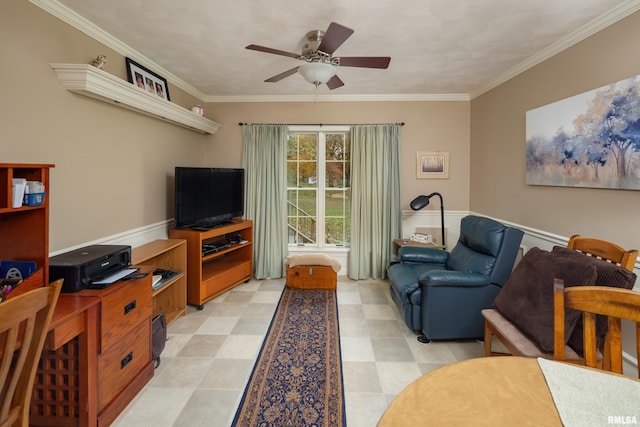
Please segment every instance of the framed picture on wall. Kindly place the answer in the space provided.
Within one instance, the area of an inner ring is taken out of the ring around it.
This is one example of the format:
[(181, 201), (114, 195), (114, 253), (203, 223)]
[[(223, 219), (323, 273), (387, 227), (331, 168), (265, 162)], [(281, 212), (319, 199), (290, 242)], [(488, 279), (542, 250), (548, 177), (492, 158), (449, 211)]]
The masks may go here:
[(146, 68), (129, 58), (125, 58), (128, 80), (131, 83), (145, 90), (150, 93), (158, 96), (167, 100), (170, 100), (167, 82), (164, 78)]
[(419, 151), (417, 154), (417, 179), (449, 179), (449, 152), (439, 151)]
[(640, 102), (640, 74), (636, 76), (622, 80), (530, 110), (526, 112), (526, 185), (532, 185), (635, 190), (640, 190), (640, 133), (638, 129), (638, 106)]

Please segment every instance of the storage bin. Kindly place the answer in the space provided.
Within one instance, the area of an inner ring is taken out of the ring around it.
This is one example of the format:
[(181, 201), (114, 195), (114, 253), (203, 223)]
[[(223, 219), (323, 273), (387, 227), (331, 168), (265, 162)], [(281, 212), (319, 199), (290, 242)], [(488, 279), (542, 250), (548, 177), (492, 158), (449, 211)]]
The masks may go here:
[(337, 283), (337, 276), (335, 271), (329, 266), (313, 265), (301, 265), (293, 267), (287, 267), (286, 272), (286, 287), (293, 289), (318, 289), (335, 290)]
[(44, 200), (45, 194), (46, 193), (32, 193), (34, 194), (27, 193), (29, 194), (24, 194), (24, 197), (23, 204), (27, 206), (38, 206), (42, 204)]

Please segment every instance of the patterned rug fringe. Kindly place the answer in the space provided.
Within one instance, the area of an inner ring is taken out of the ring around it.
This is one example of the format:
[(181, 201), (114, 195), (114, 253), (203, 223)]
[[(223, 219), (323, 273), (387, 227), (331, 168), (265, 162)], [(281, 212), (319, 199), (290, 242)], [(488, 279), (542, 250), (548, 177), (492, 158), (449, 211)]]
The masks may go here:
[(302, 290), (285, 288), (264, 341), (257, 360), (233, 422), (233, 427), (266, 426), (281, 427), (285, 426), (302, 427), (311, 426), (346, 427), (344, 404), (344, 396), (336, 292), (332, 290)]

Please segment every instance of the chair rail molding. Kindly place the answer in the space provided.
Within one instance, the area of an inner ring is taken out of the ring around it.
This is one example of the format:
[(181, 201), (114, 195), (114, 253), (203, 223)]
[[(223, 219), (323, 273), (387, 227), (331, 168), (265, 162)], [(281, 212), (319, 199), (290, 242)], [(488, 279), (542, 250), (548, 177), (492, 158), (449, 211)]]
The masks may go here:
[(134, 229), (127, 230), (120, 233), (81, 243), (74, 246), (62, 248), (49, 253), (50, 257), (92, 245), (129, 245), (133, 248), (137, 247), (158, 239), (168, 239), (168, 230), (174, 223), (174, 219), (169, 219)]
[(211, 120), (201, 116), (181, 106), (149, 93), (138, 87), (113, 75), (88, 64), (71, 64), (51, 63), (50, 65), (56, 73), (61, 84), (67, 90), (141, 113), (205, 134), (213, 134), (219, 129), (221, 125)]

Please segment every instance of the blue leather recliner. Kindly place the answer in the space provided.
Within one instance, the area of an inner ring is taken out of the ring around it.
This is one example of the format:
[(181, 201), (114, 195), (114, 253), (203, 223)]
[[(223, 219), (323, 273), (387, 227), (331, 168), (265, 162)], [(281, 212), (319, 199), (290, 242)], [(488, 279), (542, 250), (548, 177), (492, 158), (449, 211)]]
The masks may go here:
[(408, 327), (419, 335), (418, 341), (467, 339), (483, 337), (484, 320), (480, 310), (492, 307), (493, 301), (512, 271), (523, 235), (521, 230), (507, 226), (488, 218), (471, 215), (462, 218), (459, 240), (451, 252), (428, 247), (406, 246), (400, 248), (398, 252), (400, 260), (389, 267), (390, 294)]

